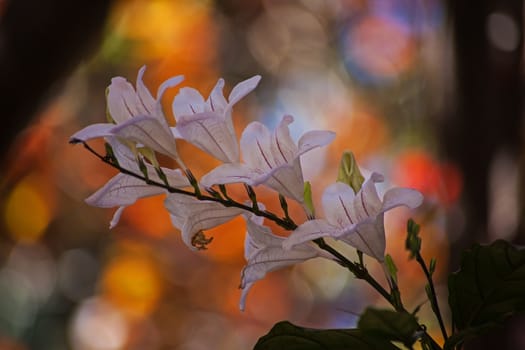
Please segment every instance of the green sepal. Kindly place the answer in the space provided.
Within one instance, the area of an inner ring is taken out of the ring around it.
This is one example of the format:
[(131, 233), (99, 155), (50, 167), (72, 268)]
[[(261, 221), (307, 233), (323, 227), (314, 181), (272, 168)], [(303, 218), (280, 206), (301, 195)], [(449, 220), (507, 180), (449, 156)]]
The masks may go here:
[(421, 247), (421, 239), (419, 236), (420, 226), (415, 223), (413, 219), (409, 219), (407, 222), (407, 237), (405, 243), (405, 247), (410, 253), (410, 259), (412, 259), (418, 255), (420, 251)]
[(431, 277), (435, 271), (436, 267), (437, 261), (435, 258), (431, 258), (429, 265), (429, 273)]
[(360, 190), (364, 182), (364, 178), (360, 171), (354, 156), (352, 152), (348, 151), (344, 151), (342, 156), (338, 172), (337, 181), (344, 183), (350, 186), (356, 194)]
[[(105, 111), (107, 122), (111, 124), (116, 124), (110, 113), (109, 108), (109, 103), (106, 103), (106, 107)], [(107, 101), (109, 93), (109, 88), (108, 86), (105, 90), (105, 95), (106, 101)]]
[(397, 278), (397, 274), (398, 270), (392, 258), (388, 253), (385, 257), (385, 265), (389, 274), (390, 278), (397, 284), (398, 283)]
[(105, 149), (106, 153), (105, 158), (111, 162), (113, 164), (117, 166), (119, 166), (119, 163), (117, 158), (114, 153), (112, 146), (108, 143), (107, 142), (103, 145), (105, 145)]
[(307, 182), (304, 182), (304, 203), (312, 217), (315, 217), (315, 208), (313, 203), (312, 194), (311, 184), (309, 181), (305, 181)]

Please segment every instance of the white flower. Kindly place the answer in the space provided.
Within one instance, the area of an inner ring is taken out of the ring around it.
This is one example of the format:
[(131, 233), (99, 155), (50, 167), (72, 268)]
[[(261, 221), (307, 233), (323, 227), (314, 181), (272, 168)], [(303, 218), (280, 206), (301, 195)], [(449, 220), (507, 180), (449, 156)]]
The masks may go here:
[(197, 90), (190, 88), (182, 88), (175, 98), (172, 106), (176, 121), (176, 127), (171, 130), (178, 137), (182, 138), (198, 147), (214, 157), (226, 163), (239, 161), (239, 149), (233, 125), (231, 112), (233, 105), (255, 88), (262, 77), (257, 75), (236, 85), (232, 90), (227, 102), (223, 94), (224, 80), (219, 78), (207, 101)]
[(322, 237), (332, 237), (343, 241), (381, 262), (384, 262), (385, 246), (384, 212), (399, 206), (406, 206), (410, 208), (416, 208), (422, 203), (423, 197), (419, 191), (406, 188), (393, 188), (387, 191), (381, 201), (375, 187), (375, 183), (382, 182), (384, 177), (374, 172), (369, 179), (364, 183), (360, 191), (356, 195), (351, 187), (344, 183), (338, 182), (328, 187), (323, 194), (322, 203), (326, 218), (307, 221), (298, 227), (285, 241), (283, 245), (284, 249), (291, 249), (299, 244)]
[(303, 202), (304, 181), (300, 163), (300, 156), (306, 152), (315, 148), (326, 145), (334, 139), (335, 133), (328, 131), (311, 131), (306, 133), (301, 137), (296, 145), (289, 133), (288, 125), (293, 122), (293, 116), (285, 116), (272, 134), (266, 126), (258, 122), (251, 122), (243, 132), (240, 142), (244, 163), (230, 163), (221, 165), (206, 175), (201, 180), (201, 184), (206, 187), (210, 187), (215, 184), (223, 184), (243, 182), (253, 186), (264, 184), (283, 195), (294, 199), (299, 202)]
[(247, 233), (245, 243), (245, 257), (247, 261), (247, 265), (243, 268), (241, 275), (241, 285), (242, 291), (239, 308), (244, 311), (247, 294), (255, 282), (264, 278), (268, 272), (305, 261), (317, 257), (323, 257), (333, 259), (333, 257), (327, 253), (308, 243), (297, 244), (291, 250), (284, 250), (282, 245), (285, 238), (273, 234), (269, 228), (262, 225), (263, 219), (252, 214), (250, 217), (245, 216), (247, 224)]
[(165, 206), (170, 213), (171, 219), (174, 226), (181, 231), (182, 239), (185, 244), (192, 250), (206, 249), (206, 245), (211, 242), (211, 238), (206, 238), (203, 231), (210, 229), (225, 223), (246, 211), (242, 209), (233, 207), (226, 207), (219, 203), (205, 200), (197, 200), (196, 198), (182, 194), (173, 193), (168, 195), (165, 201)]
[(180, 161), (176, 148), (175, 142), (162, 110), (161, 99), (167, 89), (178, 84), (183, 80), (183, 76), (178, 76), (168, 79), (159, 86), (156, 98), (154, 98), (144, 84), (142, 78), (146, 67), (142, 66), (138, 73), (135, 91), (131, 84), (122, 77), (114, 77), (108, 87), (107, 100), (107, 106), (110, 117), (114, 123), (102, 123), (90, 125), (71, 136), (71, 142), (84, 142), (94, 138), (113, 136), (117, 136), (134, 144), (136, 143), (172, 157), (178, 161)]
[[(112, 228), (116, 226), (125, 207), (129, 206), (141, 198), (166, 193), (168, 191), (162, 187), (146, 184), (144, 180), (123, 173), (119, 173), (111, 179), (100, 189), (86, 199), (87, 203), (93, 206), (105, 208), (114, 207), (120, 207), (114, 215), (109, 227)], [(138, 175), (142, 175), (135, 156), (129, 149), (112, 137), (107, 138), (107, 139), (120, 166)], [(179, 169), (173, 170), (174, 169), (161, 168), (165, 175), (170, 187), (181, 188), (190, 186), (188, 179), (182, 173)], [(155, 169), (152, 165), (145, 163), (149, 179), (163, 184), (163, 180), (158, 175)]]

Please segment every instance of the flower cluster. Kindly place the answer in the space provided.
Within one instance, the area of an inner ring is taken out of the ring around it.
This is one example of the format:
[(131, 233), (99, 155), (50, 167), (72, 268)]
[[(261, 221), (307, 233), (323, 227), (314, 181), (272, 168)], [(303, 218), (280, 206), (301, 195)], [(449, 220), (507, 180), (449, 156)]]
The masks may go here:
[[(270, 271), (318, 257), (339, 261), (340, 257), (319, 245), (325, 236), (342, 241), (380, 262), (384, 261), (385, 247), (384, 213), (397, 206), (418, 207), (422, 201), (421, 193), (405, 188), (393, 188), (386, 192), (381, 200), (374, 185), (384, 179), (375, 172), (358, 189), (349, 181), (340, 180), (325, 189), (322, 199), (325, 218), (316, 219), (313, 214), (311, 199), (306, 193), (300, 157), (310, 150), (327, 145), (336, 137), (331, 131), (312, 131), (305, 133), (296, 143), (289, 134), (289, 126), (294, 120), (292, 116), (285, 115), (273, 132), (260, 122), (252, 122), (243, 130), (239, 143), (233, 127), (232, 107), (258, 85), (261, 76), (255, 76), (236, 85), (226, 99), (223, 93), (224, 82), (221, 78), (206, 99), (194, 88), (181, 88), (171, 104), (176, 122), (175, 128), (168, 125), (160, 100), (166, 90), (177, 85), (184, 79), (180, 75), (161, 83), (155, 99), (142, 81), (145, 66), (139, 70), (135, 88), (122, 77), (113, 78), (107, 90), (108, 122), (88, 126), (71, 136), (71, 143), (82, 143), (90, 149), (86, 142), (95, 138), (105, 138), (107, 155), (100, 158), (121, 171), (85, 201), (96, 207), (118, 207), (109, 227), (117, 225), (123, 209), (143, 197), (166, 194), (165, 208), (169, 212), (174, 226), (181, 231), (183, 242), (193, 250), (205, 249), (212, 240), (203, 232), (241, 215), (245, 219), (247, 230), (245, 245), (246, 265), (241, 274), (242, 294), (240, 308), (244, 309), (246, 295), (251, 286)], [(287, 214), (282, 218), (265, 210), (264, 204), (258, 203), (253, 186), (265, 186), (279, 193), (284, 210), (287, 200), (294, 200), (304, 207), (308, 220), (298, 226)], [(197, 181), (177, 152), (177, 140), (187, 141), (223, 163)], [(228, 196), (225, 185), (244, 182), (248, 195), (247, 202), (238, 202)], [(292, 233), (287, 237), (276, 236), (264, 223), (264, 219), (272, 220)], [(158, 152), (174, 159), (178, 165), (177, 169), (161, 167), (156, 156)]]

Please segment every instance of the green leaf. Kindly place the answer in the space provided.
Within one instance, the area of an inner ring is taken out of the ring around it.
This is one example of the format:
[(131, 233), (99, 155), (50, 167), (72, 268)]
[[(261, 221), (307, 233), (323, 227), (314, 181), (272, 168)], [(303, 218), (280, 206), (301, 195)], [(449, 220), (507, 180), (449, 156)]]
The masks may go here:
[(296, 326), (286, 321), (277, 323), (268, 334), (260, 338), (253, 350), (346, 350), (350, 349), (355, 350), (400, 350), (395, 346), (387, 340), (369, 335), (358, 329), (337, 329), (323, 330), (304, 328)]
[[(463, 253), (460, 270), (449, 277), (449, 303), (452, 313), (453, 322), (458, 330), (469, 336), (485, 331), (489, 325), (499, 326), (506, 318), (514, 314), (525, 310), (525, 249), (518, 250), (507, 242), (500, 240), (488, 246), (477, 245)], [(457, 336), (453, 342), (458, 343), (464, 340)], [(449, 347), (453, 345), (449, 343)]]
[(401, 342), (406, 346), (410, 348), (420, 336), (419, 325), (415, 316), (406, 312), (400, 312), (371, 308), (367, 308), (361, 317), (358, 323), (358, 328), (367, 334), (384, 339), (392, 341), (397, 341)]

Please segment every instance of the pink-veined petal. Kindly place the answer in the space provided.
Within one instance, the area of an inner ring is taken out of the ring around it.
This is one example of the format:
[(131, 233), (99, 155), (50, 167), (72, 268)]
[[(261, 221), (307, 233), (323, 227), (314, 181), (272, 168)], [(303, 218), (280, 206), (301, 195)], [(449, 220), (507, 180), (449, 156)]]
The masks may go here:
[(145, 110), (146, 114), (150, 115), (154, 112), (156, 101), (153, 97), (149, 90), (145, 85), (143, 81), (143, 77), (146, 67), (145, 65), (139, 69), (136, 82), (136, 89), (137, 95)]
[(227, 163), (221, 165), (202, 177), (200, 181), (200, 184), (205, 187), (210, 187), (217, 184), (244, 183), (246, 183), (250, 185), (254, 185), (253, 180), (261, 176), (261, 174), (244, 164), (238, 163)]
[(273, 164), (280, 165), (293, 162), (298, 155), (298, 150), (297, 146), (290, 136), (289, 129), (289, 125), (294, 121), (293, 117), (289, 115), (285, 115), (275, 130), (272, 136), (272, 145), (271, 152), (273, 159)]
[(199, 212), (192, 213), (188, 216), (181, 230), (182, 238), (185, 244), (193, 250), (199, 249), (193, 244), (193, 239), (195, 235), (202, 231), (210, 229), (223, 224), (233, 219), (244, 212), (244, 209), (225, 207), (217, 203), (208, 203), (211, 205), (201, 208)]
[(377, 173), (372, 173), (370, 177), (363, 183), (362, 187), (356, 195), (353, 205), (353, 209), (358, 220), (360, 221), (364, 220), (369, 217), (374, 217), (379, 213), (382, 206), (382, 203), (378, 195), (377, 190), (375, 184), (383, 181), (383, 176)]
[(331, 143), (335, 139), (336, 133), (329, 131), (325, 131), (315, 130), (313, 131), (309, 131), (302, 135), (298, 142), (298, 155), (301, 155), (315, 148), (325, 146)]
[(216, 112), (206, 112), (192, 115), (183, 116), (179, 118), (176, 127), (177, 132), (187, 141), (193, 144), (214, 157), (226, 163), (239, 162), (239, 151), (236, 137), (222, 118)]
[(304, 243), (310, 241), (323, 237), (333, 237), (337, 235), (338, 231), (338, 227), (332, 225), (323, 219), (318, 219), (314, 220), (309, 220), (305, 222), (299, 226), (283, 241), (282, 245), (284, 250), (289, 250), (296, 246)]
[(174, 138), (170, 130), (164, 127), (157, 119), (146, 116), (139, 116), (131, 119), (126, 122), (119, 125), (112, 129), (113, 134), (127, 140), (139, 143), (156, 151), (169, 156), (179, 161), (179, 159)]
[(270, 172), (262, 176), (253, 179), (253, 185), (263, 184), (271, 188), (286, 197), (294, 199), (300, 203), (304, 202), (304, 182), (302, 174), (299, 167), (299, 173), (296, 166), (288, 164), (284, 164), (275, 168)]
[(257, 75), (252, 77), (237, 84), (232, 90), (228, 98), (229, 104), (230, 106), (235, 104), (241, 99), (249, 93), (256, 88), (262, 76)]
[(240, 307), (242, 311), (244, 309), (247, 293), (255, 281), (259, 280), (265, 277), (266, 273), (277, 269), (299, 263), (320, 256), (318, 250), (314, 247), (308, 244), (299, 245), (290, 250), (285, 251), (282, 247), (282, 243), (285, 238), (274, 235), (268, 227), (260, 225), (253, 220), (252, 217), (247, 220), (247, 234), (245, 247), (252, 250), (244, 253), (248, 258), (247, 264), (243, 269), (241, 275), (241, 287), (243, 291), (241, 296)]
[(96, 123), (98, 124), (93, 124), (86, 127), (77, 132), (70, 137), (70, 143), (86, 142), (87, 141), (96, 138), (112, 136), (111, 129), (115, 128), (115, 124), (105, 123)]
[(384, 227), (383, 215), (379, 215), (375, 221), (362, 223), (348, 233), (341, 236), (341, 240), (361, 251), (365, 254), (374, 258), (380, 262), (384, 262), (384, 258), (386, 245)]
[(396, 207), (401, 206), (406, 206), (412, 209), (419, 207), (422, 203), (424, 198), (422, 194), (418, 191), (413, 189), (407, 188), (392, 188), (386, 192), (383, 198), (383, 203), (380, 212), (384, 212)]
[(193, 239), (195, 235), (204, 230), (210, 229), (229, 221), (245, 212), (242, 208), (225, 207), (219, 203), (208, 201), (200, 201), (192, 197), (186, 195), (173, 193), (168, 195), (165, 201), (165, 206), (171, 215), (172, 221), (175, 227), (181, 230), (182, 238), (185, 244), (193, 250), (198, 249), (193, 243)]
[(118, 206), (128, 206), (136, 202), (138, 199), (167, 192), (166, 190), (160, 187), (148, 185), (142, 180), (125, 174), (119, 173), (111, 179), (101, 188), (85, 200), (87, 204), (98, 207), (107, 208)]
[(224, 118), (224, 113), (228, 107), (227, 104), (228, 104), (223, 94), (224, 83), (224, 79), (219, 79), (216, 84), (214, 88), (213, 88), (207, 101), (207, 106), (210, 111), (216, 112), (221, 115), (222, 118)]
[(124, 140), (120, 140), (113, 135), (111, 137), (107, 137), (106, 140), (112, 148), (114, 154), (120, 166), (127, 170), (138, 173), (140, 173), (139, 167), (137, 163), (137, 155), (125, 144), (120, 141), (127, 142)]
[(181, 89), (174, 99), (172, 105), (172, 109), (176, 120), (178, 121), (180, 117), (197, 113), (201, 113), (205, 111), (204, 108), (205, 101), (201, 94), (195, 89), (186, 87)]
[(160, 102), (165, 92), (168, 88), (171, 88), (176, 86), (181, 83), (184, 79), (184, 75), (179, 75), (168, 79), (162, 83), (161, 84), (158, 88), (157, 93), (157, 95), (156, 100)]
[(266, 126), (259, 122), (252, 122), (246, 127), (241, 136), (240, 145), (244, 162), (253, 169), (257, 169), (265, 172), (275, 168), (276, 165), (273, 160), (271, 141), (272, 135)]
[(322, 204), (325, 216), (330, 224), (337, 226), (341, 228), (347, 226), (356, 224), (357, 220), (355, 216), (353, 206), (355, 196), (351, 187), (346, 184), (340, 182), (336, 182), (325, 189), (322, 198)]
[(122, 77), (114, 77), (111, 82), (107, 96), (107, 104), (109, 112), (113, 120), (118, 124), (122, 123), (137, 115), (141, 115), (148, 114), (141, 102), (139, 100), (136, 92), (131, 84)]

